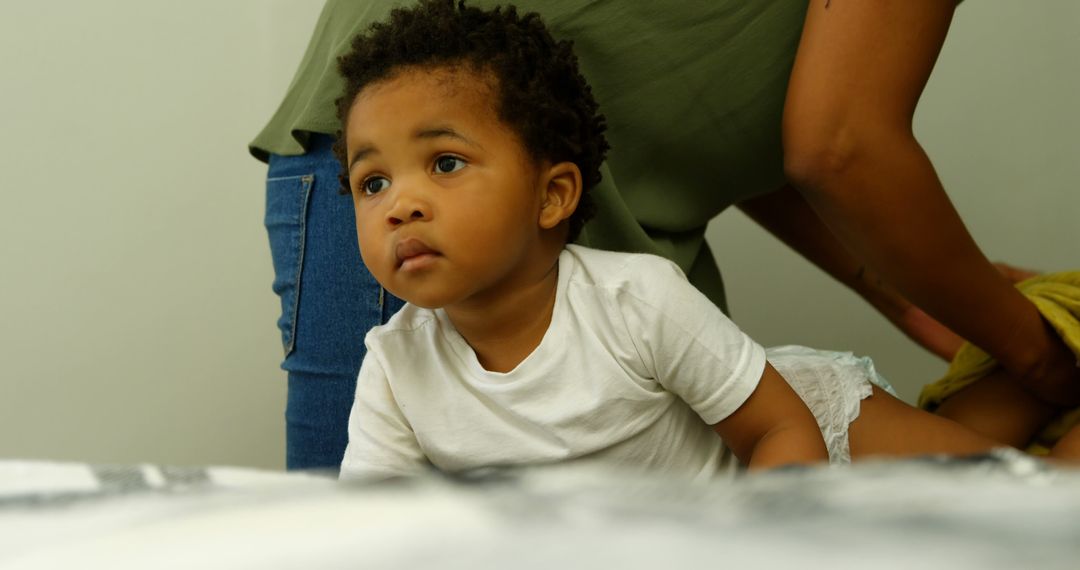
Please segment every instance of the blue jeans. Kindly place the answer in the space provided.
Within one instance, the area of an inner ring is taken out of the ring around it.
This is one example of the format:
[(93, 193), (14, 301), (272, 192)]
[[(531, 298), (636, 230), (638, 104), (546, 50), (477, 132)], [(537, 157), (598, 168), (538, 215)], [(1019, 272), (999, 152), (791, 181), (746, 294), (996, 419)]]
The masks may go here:
[(385, 323), (404, 303), (383, 290), (362, 263), (359, 253), (351, 198), (339, 194), (339, 164), (332, 152), (333, 137), (314, 134), (307, 154), (296, 156), (271, 155), (267, 179), (265, 223), (269, 237), (275, 275), (273, 290), (280, 297), (282, 313), (278, 321), (285, 357), (281, 367), (288, 372), (288, 392), (286, 414), (287, 469), (339, 469), (347, 441), (347, 422), (354, 396), (358, 370), (365, 354), (364, 337), (369, 328)]

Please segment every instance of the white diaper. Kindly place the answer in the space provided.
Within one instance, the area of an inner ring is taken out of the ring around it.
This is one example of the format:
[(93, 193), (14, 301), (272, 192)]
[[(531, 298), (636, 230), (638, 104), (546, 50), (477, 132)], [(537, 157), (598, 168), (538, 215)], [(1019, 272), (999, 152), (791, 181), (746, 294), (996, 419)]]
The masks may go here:
[(848, 427), (859, 415), (861, 401), (872, 394), (872, 385), (876, 385), (895, 396), (895, 391), (887, 381), (876, 372), (872, 360), (867, 357), (856, 357), (850, 352), (823, 351), (795, 345), (785, 345), (766, 349), (767, 359), (787, 381), (812, 412), (822, 432), (832, 464), (850, 464)]

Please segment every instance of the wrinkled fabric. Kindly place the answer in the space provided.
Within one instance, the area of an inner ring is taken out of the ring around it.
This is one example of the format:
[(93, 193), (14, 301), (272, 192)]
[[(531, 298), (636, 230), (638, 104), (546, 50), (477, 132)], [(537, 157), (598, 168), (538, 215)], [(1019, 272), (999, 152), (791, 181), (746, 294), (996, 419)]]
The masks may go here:
[[(1080, 362), (1080, 271), (1071, 271), (1037, 276), (1019, 283), (1016, 287), (1034, 303), (1044, 318), (1063, 340)], [(965, 343), (957, 353), (945, 376), (941, 379), (924, 387), (919, 398), (919, 406), (930, 411), (934, 410), (951, 395), (976, 382), (997, 367), (997, 362), (985, 352), (970, 343)], [(1037, 435), (1027, 450), (1032, 453), (1045, 454), (1072, 427), (1080, 423), (1080, 407), (1061, 413)]]

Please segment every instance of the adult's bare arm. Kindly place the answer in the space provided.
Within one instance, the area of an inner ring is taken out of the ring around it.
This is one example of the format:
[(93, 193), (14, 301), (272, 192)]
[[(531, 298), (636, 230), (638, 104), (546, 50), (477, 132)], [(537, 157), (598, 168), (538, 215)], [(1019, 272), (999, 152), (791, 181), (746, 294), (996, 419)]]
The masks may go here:
[(913, 135), (911, 123), (915, 108), (951, 22), (954, 3), (937, 0), (881, 0), (873, 2), (830, 2), (812, 0), (790, 83), (783, 122), (786, 170), (788, 177), (844, 248), (908, 299), (966, 339), (985, 349), (1039, 398), (1061, 405), (1080, 403), (1080, 374), (1066, 349), (1045, 324), (1034, 306), (1005, 280), (979, 250), (947, 196), (932, 165)]
[(853, 256), (824, 224), (798, 191), (787, 185), (778, 191), (741, 202), (739, 207), (747, 216), (806, 259), (861, 296), (906, 335), (933, 353), (946, 360), (951, 360), (963, 342), (960, 337), (906, 299)]

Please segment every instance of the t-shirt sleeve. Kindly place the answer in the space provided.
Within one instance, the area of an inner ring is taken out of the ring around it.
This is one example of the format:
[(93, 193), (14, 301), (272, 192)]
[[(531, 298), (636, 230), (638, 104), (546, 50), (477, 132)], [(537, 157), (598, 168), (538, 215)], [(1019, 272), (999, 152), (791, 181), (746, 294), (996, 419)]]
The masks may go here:
[(755, 389), (765, 369), (766, 360), (764, 348), (744, 333), (717, 307), (687, 281), (678, 266), (668, 260), (653, 256), (642, 256), (626, 268), (629, 273), (621, 294), (620, 303), (629, 335), (645, 367), (664, 388), (684, 400), (709, 426), (718, 423), (739, 408)]
[(348, 424), (349, 441), (344, 456), (340, 473), (340, 479), (378, 479), (406, 475), (414, 475), (427, 470), (429, 464), (407, 419), (402, 412), (394, 396), (384, 369), (375, 353), (370, 347), (359, 372), (355, 397)]

